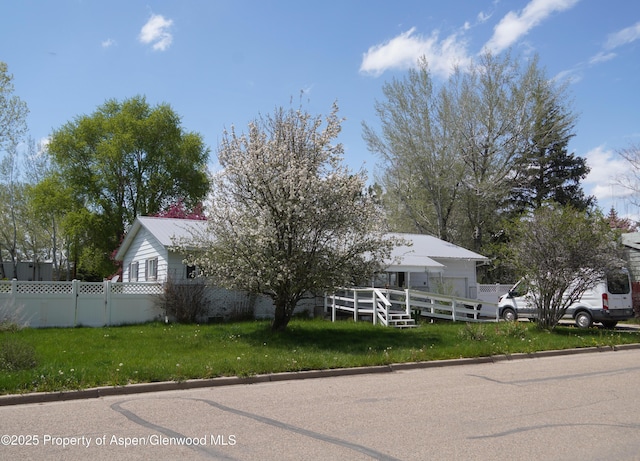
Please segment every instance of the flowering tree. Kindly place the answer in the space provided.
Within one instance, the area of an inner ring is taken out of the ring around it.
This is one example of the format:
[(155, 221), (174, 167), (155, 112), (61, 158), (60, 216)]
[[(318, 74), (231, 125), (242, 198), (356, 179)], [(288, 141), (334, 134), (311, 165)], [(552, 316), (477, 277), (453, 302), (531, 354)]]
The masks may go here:
[(224, 133), (219, 152), (219, 161), (223, 169), (213, 180), (212, 193), (213, 205), (208, 217), (208, 232), (183, 245), (183, 251), (193, 248), (200, 248), (187, 258), (191, 264), (196, 264), (215, 284), (267, 295), (273, 299), (275, 308), (272, 330), (285, 330), (298, 302), (308, 295), (367, 280), (377, 271), (381, 270), (384, 259), (388, 258), (394, 243), (383, 236), (383, 216), (372, 196), (364, 191), (366, 178), (363, 173), (352, 173), (342, 165), (343, 145), (332, 143), (340, 131), (341, 121), (337, 115), (338, 109), (336, 104), (325, 121), (300, 110), (278, 108), (271, 116), (261, 117), (249, 124), (248, 134), (237, 134), (234, 129)]
[(207, 219), (203, 211), (203, 207), (202, 203), (197, 203), (190, 211), (187, 207), (182, 199), (179, 199), (176, 203), (172, 204), (165, 210), (155, 214), (153, 216), (157, 217), (179, 219), (206, 220)]

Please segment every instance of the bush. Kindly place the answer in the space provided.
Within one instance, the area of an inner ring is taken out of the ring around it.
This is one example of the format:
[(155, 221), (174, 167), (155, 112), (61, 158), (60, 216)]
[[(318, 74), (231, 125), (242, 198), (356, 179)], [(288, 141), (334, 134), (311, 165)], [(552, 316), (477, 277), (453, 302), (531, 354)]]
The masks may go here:
[(20, 338), (16, 337), (11, 333), (5, 332), (0, 343), (0, 370), (5, 371), (11, 371), (27, 369), (35, 367), (37, 363), (35, 353), (35, 348), (30, 344)]
[(158, 298), (157, 305), (163, 309), (167, 315), (175, 318), (178, 323), (194, 323), (199, 321), (208, 311), (209, 305), (209, 301), (207, 297), (207, 287), (203, 281), (197, 279), (191, 281), (177, 282), (169, 278), (164, 286), (164, 292)]

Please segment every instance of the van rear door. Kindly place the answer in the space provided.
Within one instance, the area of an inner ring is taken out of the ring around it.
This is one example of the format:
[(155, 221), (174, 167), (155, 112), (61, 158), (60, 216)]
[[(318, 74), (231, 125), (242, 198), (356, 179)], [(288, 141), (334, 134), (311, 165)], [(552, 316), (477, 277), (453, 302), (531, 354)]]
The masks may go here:
[(610, 310), (627, 309), (632, 309), (632, 302), (631, 285), (629, 275), (627, 271), (617, 271), (607, 274), (607, 296), (608, 306)]

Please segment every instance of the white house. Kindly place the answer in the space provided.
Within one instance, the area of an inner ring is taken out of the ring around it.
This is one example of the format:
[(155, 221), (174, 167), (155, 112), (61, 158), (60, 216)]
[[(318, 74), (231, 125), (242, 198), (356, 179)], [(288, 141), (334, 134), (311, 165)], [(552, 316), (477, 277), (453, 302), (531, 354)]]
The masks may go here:
[[(487, 258), (464, 248), (428, 235), (414, 234), (389, 234), (404, 240), (409, 244), (396, 247), (392, 254), (386, 274), (375, 281), (378, 286), (404, 287), (413, 288), (470, 298), (476, 298), (476, 264), (487, 262)], [(183, 265), (183, 256), (170, 250), (176, 239), (185, 238), (203, 232), (206, 228), (206, 221), (150, 217), (138, 217), (134, 222), (116, 254), (116, 259), (123, 261), (123, 282), (147, 281), (154, 282), (163, 282), (170, 276), (177, 280), (188, 278), (194, 269)]]
[(137, 217), (129, 230), (115, 256), (116, 260), (123, 262), (122, 282), (166, 282), (168, 275), (178, 280), (189, 278), (194, 268), (186, 266), (183, 262), (183, 255), (171, 251), (171, 247), (176, 243), (176, 239), (189, 238), (195, 234), (202, 232), (206, 229), (206, 221), (198, 220), (151, 217)]
[(464, 248), (429, 235), (419, 234), (389, 234), (404, 240), (409, 244), (396, 247), (392, 253), (390, 264), (386, 273), (386, 277), (378, 280), (376, 284), (383, 284), (392, 287), (411, 288), (469, 298), (476, 298), (477, 283), (476, 266), (487, 262), (488, 258)]

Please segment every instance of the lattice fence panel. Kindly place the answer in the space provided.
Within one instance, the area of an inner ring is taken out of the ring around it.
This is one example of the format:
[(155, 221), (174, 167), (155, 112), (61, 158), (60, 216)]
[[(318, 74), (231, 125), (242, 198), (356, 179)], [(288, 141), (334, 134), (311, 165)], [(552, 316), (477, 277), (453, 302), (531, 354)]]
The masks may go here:
[(163, 288), (162, 284), (140, 283), (117, 283), (111, 285), (112, 293), (117, 294), (160, 294), (163, 292)]
[(73, 293), (73, 287), (72, 282), (18, 282), (16, 289), (17, 293), (22, 294), (43, 294), (50, 295), (63, 294), (67, 295)]
[(104, 294), (104, 284), (99, 282), (84, 282), (79, 284), (78, 291), (79, 294), (96, 295), (100, 295)]

